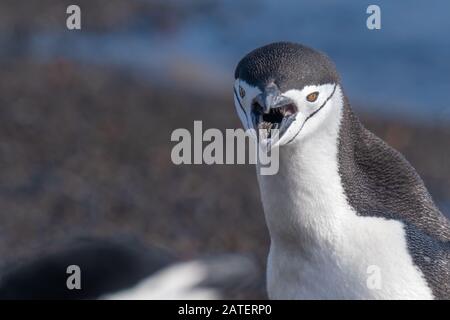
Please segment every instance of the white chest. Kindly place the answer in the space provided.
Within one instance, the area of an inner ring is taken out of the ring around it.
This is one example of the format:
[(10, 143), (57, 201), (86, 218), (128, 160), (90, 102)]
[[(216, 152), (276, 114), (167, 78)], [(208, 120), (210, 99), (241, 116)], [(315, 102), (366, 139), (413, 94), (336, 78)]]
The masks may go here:
[(309, 243), (310, 248), (304, 248), (300, 245), (298, 251), (294, 245), (272, 242), (268, 259), (267, 281), (269, 298), (274, 299), (432, 299), (432, 293), (419, 269), (413, 265), (412, 260), (407, 250), (404, 231), (400, 222), (384, 220), (377, 218), (356, 218), (350, 227), (342, 230), (345, 235), (334, 244), (325, 244)]
[[(409, 253), (402, 222), (380, 218), (359, 216), (347, 202), (338, 172), (337, 149), (337, 141), (339, 123), (328, 123), (327, 129), (312, 137), (308, 137), (294, 145), (280, 150), (280, 172), (275, 176), (258, 176), (266, 220), (271, 238), (271, 246), (268, 260), (267, 281), (269, 298), (276, 299), (393, 299), (432, 298), (432, 293), (419, 269), (415, 266)], [(330, 118), (339, 119), (339, 115)]]

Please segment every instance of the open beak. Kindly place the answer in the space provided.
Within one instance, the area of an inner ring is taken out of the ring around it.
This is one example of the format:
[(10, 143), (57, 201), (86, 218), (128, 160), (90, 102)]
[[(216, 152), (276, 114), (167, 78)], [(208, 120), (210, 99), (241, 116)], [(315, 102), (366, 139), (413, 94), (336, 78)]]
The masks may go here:
[(255, 129), (263, 129), (267, 130), (267, 138), (271, 138), (273, 130), (275, 129), (279, 130), (279, 136), (280, 138), (295, 118), (298, 111), (296, 104), (290, 98), (283, 96), (281, 92), (275, 84), (271, 83), (265, 87), (264, 91), (253, 100), (252, 107), (252, 118)]

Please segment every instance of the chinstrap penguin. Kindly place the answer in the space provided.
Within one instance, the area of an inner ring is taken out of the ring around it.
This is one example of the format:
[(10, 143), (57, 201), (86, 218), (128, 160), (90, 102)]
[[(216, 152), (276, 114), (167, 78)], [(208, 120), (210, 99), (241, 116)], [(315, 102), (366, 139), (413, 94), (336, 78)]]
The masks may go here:
[[(365, 128), (354, 114), (344, 93), (335, 66), (326, 55), (300, 44), (288, 43), (273, 43), (250, 52), (238, 64), (235, 71), (234, 96), (236, 110), (245, 129), (266, 129), (269, 133), (259, 138), (260, 143), (271, 143), (272, 148), (279, 148), (279, 172), (274, 175), (257, 174), (265, 216), (271, 239), (267, 268), (267, 286), (269, 298), (276, 299), (450, 299), (450, 223), (437, 208), (418, 174), (402, 155)], [(270, 133), (270, 129), (277, 129), (279, 133), (277, 141)]]

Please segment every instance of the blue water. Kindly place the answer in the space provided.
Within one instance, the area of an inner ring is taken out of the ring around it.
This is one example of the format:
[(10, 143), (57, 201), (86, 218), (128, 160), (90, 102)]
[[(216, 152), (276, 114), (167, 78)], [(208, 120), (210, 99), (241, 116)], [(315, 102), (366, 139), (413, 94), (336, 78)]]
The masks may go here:
[[(189, 12), (169, 33), (154, 27), (150, 18), (144, 14), (113, 30), (102, 33), (93, 33), (86, 29), (76, 32), (35, 33), (31, 47), (35, 56), (45, 58), (60, 56), (81, 60), (87, 63), (116, 65), (121, 67), (137, 70), (161, 81), (176, 79), (189, 85), (210, 90), (228, 90), (231, 85), (234, 67), (241, 57), (253, 48), (270, 42), (284, 40), (300, 42), (324, 51), (334, 60), (341, 75), (346, 93), (355, 104), (373, 113), (415, 119), (421, 121), (450, 120), (450, 0), (420, 1), (359, 1), (354, 0), (328, 1), (323, 0), (309, 1), (290, 0), (280, 1), (255, 0), (251, 1), (192, 1), (185, 0), (171, 3), (182, 11)], [(381, 8), (382, 30), (371, 31), (366, 28), (366, 9), (369, 4), (378, 4)]]

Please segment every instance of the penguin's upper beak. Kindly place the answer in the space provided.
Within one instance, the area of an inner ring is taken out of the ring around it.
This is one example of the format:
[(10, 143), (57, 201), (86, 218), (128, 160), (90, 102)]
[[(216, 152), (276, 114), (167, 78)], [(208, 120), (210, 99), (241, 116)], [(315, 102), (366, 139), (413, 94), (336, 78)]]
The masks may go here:
[(254, 104), (255, 105), (260, 108), (262, 112), (266, 114), (270, 112), (270, 109), (279, 108), (294, 102), (290, 98), (284, 97), (279, 89), (275, 84), (272, 83), (267, 85), (264, 89), (262, 93), (255, 97)]

